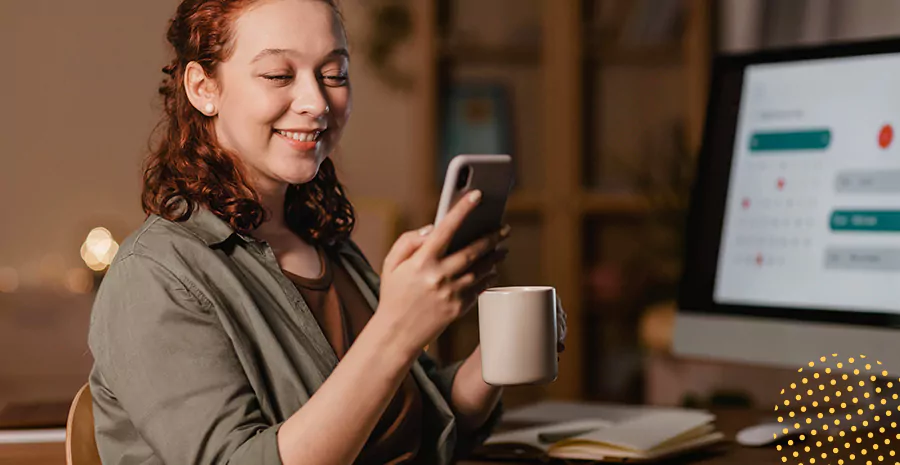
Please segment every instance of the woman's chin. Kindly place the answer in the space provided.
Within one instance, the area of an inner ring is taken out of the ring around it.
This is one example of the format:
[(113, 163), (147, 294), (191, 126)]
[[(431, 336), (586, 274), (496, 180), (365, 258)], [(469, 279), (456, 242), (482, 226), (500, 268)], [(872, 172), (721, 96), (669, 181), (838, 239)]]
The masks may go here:
[(292, 185), (305, 184), (315, 179), (319, 168), (317, 167), (292, 170), (283, 170), (278, 176), (285, 182)]
[(284, 157), (279, 157), (271, 160), (267, 167), (271, 176), (285, 183), (294, 185), (307, 183), (315, 179), (319, 170), (321, 162), (324, 157), (320, 157), (313, 154), (307, 154), (310, 156), (305, 156), (299, 157), (295, 155)]
[(281, 178), (288, 184), (291, 185), (300, 185), (305, 184), (313, 180), (314, 180), (315, 176), (286, 176)]

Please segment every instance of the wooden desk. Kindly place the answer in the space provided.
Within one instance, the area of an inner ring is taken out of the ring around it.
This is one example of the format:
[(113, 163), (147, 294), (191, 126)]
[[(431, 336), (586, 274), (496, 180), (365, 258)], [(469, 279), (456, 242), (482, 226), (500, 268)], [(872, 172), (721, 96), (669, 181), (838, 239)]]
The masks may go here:
[[(668, 464), (701, 465), (752, 465), (781, 464), (781, 454), (772, 446), (760, 448), (748, 448), (729, 442), (710, 452), (666, 462)], [(32, 444), (14, 445), (0, 444), (0, 465), (65, 465), (64, 447), (62, 443), (52, 444)], [(718, 412), (717, 426), (725, 433), (727, 439), (731, 441), (738, 430), (745, 426), (753, 424), (763, 418), (761, 413), (743, 410)], [(498, 462), (463, 461), (458, 465), (497, 465)], [(892, 459), (881, 463), (893, 463)], [(512, 462), (502, 462), (508, 465)]]
[(64, 443), (48, 443), (46, 444), (0, 444), (0, 465), (66, 465)]

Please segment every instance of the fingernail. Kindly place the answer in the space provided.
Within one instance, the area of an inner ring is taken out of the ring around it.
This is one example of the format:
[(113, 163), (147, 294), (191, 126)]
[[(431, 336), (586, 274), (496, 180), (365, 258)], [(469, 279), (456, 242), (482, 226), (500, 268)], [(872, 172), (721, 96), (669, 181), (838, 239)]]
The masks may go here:
[(423, 227), (418, 230), (419, 235), (422, 236), (427, 235), (434, 227), (434, 226), (430, 224), (424, 227)]
[(509, 225), (504, 225), (500, 232), (501, 237), (508, 237), (511, 231), (511, 226)]
[(481, 200), (482, 194), (480, 190), (473, 190), (475, 191), (471, 191), (468, 195), (468, 200), (473, 203), (477, 203)]

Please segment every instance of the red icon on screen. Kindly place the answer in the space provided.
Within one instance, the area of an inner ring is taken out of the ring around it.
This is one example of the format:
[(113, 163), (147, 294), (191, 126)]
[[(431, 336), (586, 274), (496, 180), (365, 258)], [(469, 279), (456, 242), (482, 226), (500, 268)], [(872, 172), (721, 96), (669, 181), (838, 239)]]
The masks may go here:
[(761, 266), (763, 262), (763, 255), (760, 253), (759, 252), (756, 256), (755, 261), (758, 266)]
[(742, 205), (743, 209), (748, 209), (750, 206), (750, 199), (748, 198), (744, 198), (742, 201)]
[(783, 190), (783, 189), (785, 185), (785, 179), (783, 178), (779, 178), (777, 181), (777, 186), (778, 190)]
[(879, 145), (883, 150), (889, 147), (892, 141), (893, 137), (893, 130), (891, 124), (885, 124), (881, 129), (879, 133), (878, 140)]

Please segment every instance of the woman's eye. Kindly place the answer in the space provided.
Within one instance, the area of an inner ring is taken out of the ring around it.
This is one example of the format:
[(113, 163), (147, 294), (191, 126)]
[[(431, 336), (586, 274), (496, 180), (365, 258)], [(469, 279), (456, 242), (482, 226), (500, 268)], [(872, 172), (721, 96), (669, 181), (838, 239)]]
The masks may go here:
[(341, 86), (345, 85), (349, 80), (349, 76), (345, 73), (337, 73), (333, 74), (325, 74), (321, 77), (327, 85), (336, 86)]
[(263, 77), (268, 80), (275, 82), (286, 82), (293, 78), (289, 75), (264, 75)]

